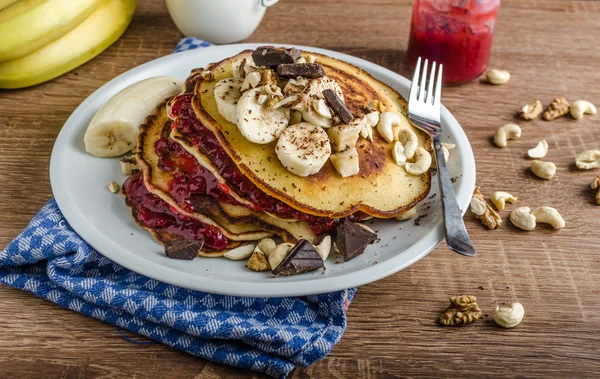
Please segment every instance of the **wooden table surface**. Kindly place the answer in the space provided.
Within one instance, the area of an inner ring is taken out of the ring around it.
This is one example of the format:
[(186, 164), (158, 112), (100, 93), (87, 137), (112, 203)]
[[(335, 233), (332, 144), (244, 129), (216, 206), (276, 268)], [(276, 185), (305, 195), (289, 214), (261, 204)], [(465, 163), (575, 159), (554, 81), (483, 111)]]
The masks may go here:
[[(505, 223), (499, 230), (488, 231), (469, 213), (466, 217), (467, 227), (478, 250), (477, 258), (466, 258), (450, 252), (443, 244), (415, 265), (385, 279), (360, 288), (348, 312), (348, 328), (341, 341), (327, 358), (307, 369), (297, 369), (292, 377), (349, 378), (497, 376), (504, 377), (600, 377), (600, 206), (595, 205), (589, 184), (598, 171), (577, 171), (573, 157), (585, 149), (600, 148), (600, 115), (576, 122), (568, 116), (550, 123), (543, 121), (522, 122), (523, 136), (504, 149), (495, 148), (489, 140), (497, 127), (515, 119), (515, 113), (524, 104), (536, 98), (546, 104), (559, 95), (572, 100), (587, 99), (600, 106), (600, 1), (568, 1), (502, 0), (491, 61), (493, 66), (509, 70), (513, 76), (507, 85), (496, 87), (476, 82), (444, 90), (444, 103), (462, 124), (475, 152), (478, 182), (487, 198), (493, 191), (506, 190), (519, 197), (519, 206), (553, 205), (561, 212), (568, 226), (558, 232), (542, 225), (532, 232), (522, 232), (508, 223), (508, 211), (501, 212)], [(170, 20), (163, 0), (142, 0), (129, 30), (116, 44), (94, 60), (55, 81), (30, 89), (0, 92), (0, 247), (4, 247), (23, 229), (40, 207), (52, 196), (48, 173), (51, 149), (63, 123), (80, 102), (108, 80), (137, 65), (170, 53), (181, 36)], [(257, 377), (257, 374), (210, 363), (162, 345), (134, 345), (121, 338), (113, 326), (88, 318), (16, 289), (2, 286), (0, 290), (0, 371), (2, 378), (149, 377)], [(284, 0), (268, 11), (262, 24), (248, 41), (278, 42), (318, 46), (359, 56), (407, 76), (412, 75), (405, 58), (412, 2), (403, 0)], [(437, 327), (435, 320), (451, 295), (474, 294), (488, 319), (466, 327)], [(556, 178), (545, 182), (531, 175), (525, 152), (543, 138), (551, 146), (547, 159), (558, 164)], [(527, 313), (520, 327), (504, 330), (489, 322), (496, 303), (521, 301)]]

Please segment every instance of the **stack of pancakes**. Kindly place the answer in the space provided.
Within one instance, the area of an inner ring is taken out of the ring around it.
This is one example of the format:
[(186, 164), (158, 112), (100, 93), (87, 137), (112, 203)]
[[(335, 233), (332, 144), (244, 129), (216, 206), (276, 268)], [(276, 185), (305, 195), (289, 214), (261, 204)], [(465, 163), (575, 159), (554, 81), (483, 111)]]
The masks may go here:
[[(276, 141), (263, 145), (250, 142), (241, 134), (236, 125), (225, 120), (218, 112), (213, 89), (218, 80), (233, 77), (235, 69), (243, 59), (251, 56), (252, 51), (246, 51), (209, 66), (210, 75), (203, 69), (194, 70), (186, 82), (183, 93), (159, 104), (141, 127), (136, 156), (141, 171), (128, 178), (123, 188), (127, 203), (136, 222), (151, 233), (161, 243), (179, 239), (205, 239), (201, 255), (218, 256), (244, 243), (274, 235), (280, 236), (285, 242), (296, 242), (304, 238), (313, 244), (334, 228), (341, 218), (348, 217), (352, 220), (396, 217), (411, 209), (429, 193), (431, 176), (429, 172), (419, 176), (410, 175), (392, 160), (392, 144), (388, 143), (377, 133), (373, 133), (373, 143), (361, 137), (356, 145), (360, 162), (360, 173), (343, 179), (329, 161), (316, 175), (301, 178), (289, 172), (279, 161), (275, 153)], [(367, 105), (373, 100), (379, 100), (385, 110), (406, 114), (406, 101), (395, 91), (358, 68), (341, 61), (320, 54), (310, 53), (324, 69), (327, 76), (336, 80), (342, 89), (346, 105), (354, 115), (368, 114)], [(421, 146), (430, 146), (427, 136), (415, 130)]]

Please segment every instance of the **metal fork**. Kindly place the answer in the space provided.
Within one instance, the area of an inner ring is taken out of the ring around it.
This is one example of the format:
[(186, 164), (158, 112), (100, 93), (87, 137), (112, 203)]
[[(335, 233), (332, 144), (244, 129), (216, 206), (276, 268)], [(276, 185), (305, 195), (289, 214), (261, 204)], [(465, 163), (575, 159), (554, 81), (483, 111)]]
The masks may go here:
[[(466, 230), (457, 202), (443, 152), (440, 140), (441, 128), (440, 119), (442, 72), (443, 68), (440, 63), (437, 80), (435, 76), (436, 62), (432, 62), (432, 68), (428, 83), (427, 91), (425, 91), (427, 76), (428, 59), (424, 62), (422, 75), (420, 75), (421, 59), (419, 56), (417, 63), (410, 90), (408, 105), (409, 120), (420, 129), (428, 133), (433, 139), (440, 188), (441, 194), (447, 244), (450, 249), (458, 253), (469, 256), (475, 256), (475, 250)], [(435, 81), (435, 92), (433, 91)]]

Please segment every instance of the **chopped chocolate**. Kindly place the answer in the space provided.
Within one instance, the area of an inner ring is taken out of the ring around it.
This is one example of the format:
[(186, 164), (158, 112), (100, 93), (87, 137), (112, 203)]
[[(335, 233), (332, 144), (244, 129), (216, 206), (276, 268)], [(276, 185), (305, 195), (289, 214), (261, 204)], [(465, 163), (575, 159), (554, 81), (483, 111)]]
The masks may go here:
[(299, 50), (295, 48), (289, 49), (278, 49), (274, 47), (266, 46), (260, 46), (251, 54), (255, 64), (259, 66), (269, 66), (267, 67), (277, 66), (281, 64), (290, 63), (294, 63), (300, 54)]
[(353, 117), (349, 110), (341, 99), (337, 96), (333, 90), (329, 89), (326, 89), (322, 92), (326, 101), (331, 108), (344, 124), (348, 124), (349, 122), (353, 120)]
[(275, 275), (279, 275), (286, 276), (309, 272), (325, 266), (321, 257), (312, 245), (307, 240), (300, 240), (290, 251), (281, 263), (271, 271)]
[(358, 224), (350, 222), (346, 217), (343, 222), (336, 227), (336, 235), (335, 244), (343, 257), (344, 261), (348, 261), (363, 253), (368, 245), (373, 243), (377, 238), (377, 234), (370, 231), (362, 227)]
[(165, 255), (169, 258), (173, 259), (192, 260), (197, 256), (201, 249), (204, 243), (204, 240), (174, 240), (166, 242), (164, 246), (165, 250)]
[(291, 64), (282, 64), (277, 66), (277, 74), (280, 76), (293, 77), (297, 77), (299, 76), (309, 78), (317, 78), (325, 76), (324, 69), (319, 64), (313, 63), (302, 63), (298, 64), (295, 63)]

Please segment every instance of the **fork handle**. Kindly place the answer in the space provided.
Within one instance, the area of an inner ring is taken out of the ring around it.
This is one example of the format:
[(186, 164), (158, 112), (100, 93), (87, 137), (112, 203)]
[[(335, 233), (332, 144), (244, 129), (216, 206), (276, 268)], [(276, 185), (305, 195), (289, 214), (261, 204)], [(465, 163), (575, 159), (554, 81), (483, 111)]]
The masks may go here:
[(454, 193), (453, 186), (444, 155), (439, 134), (433, 138), (436, 157), (438, 177), (441, 192), (443, 213), (446, 236), (447, 244), (450, 249), (458, 253), (469, 256), (475, 256), (475, 250), (469, 237)]

